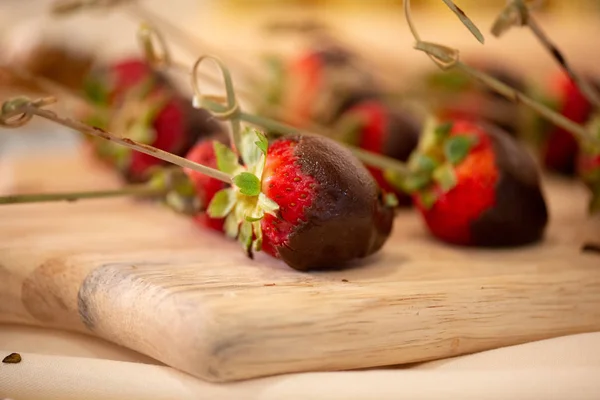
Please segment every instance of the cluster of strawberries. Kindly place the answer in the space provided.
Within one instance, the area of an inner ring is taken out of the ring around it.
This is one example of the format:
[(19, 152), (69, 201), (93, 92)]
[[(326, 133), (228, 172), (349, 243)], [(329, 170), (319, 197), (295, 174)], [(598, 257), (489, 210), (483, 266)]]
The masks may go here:
[[(254, 250), (261, 250), (284, 261), (293, 268), (303, 270), (340, 266), (352, 260), (373, 254), (381, 248), (391, 233), (394, 211), (364, 166), (345, 148), (331, 139), (315, 136), (291, 136), (273, 141), (268, 146), (268, 153), (264, 154), (260, 185), (258, 191), (232, 192), (229, 184), (190, 169), (183, 169), (193, 187), (202, 211), (193, 217), (198, 223), (246, 242), (249, 255)], [(139, 135), (135, 138), (162, 150), (180, 155), (206, 166), (230, 172), (237, 167), (227, 166), (227, 160), (237, 160), (238, 156), (225, 154), (223, 127), (213, 122), (207, 111), (184, 107), (171, 84), (141, 60), (127, 60), (91, 73), (85, 87), (87, 96), (109, 112), (100, 111), (86, 116), (86, 120), (97, 127), (111, 129), (109, 123), (124, 126), (139, 122), (139, 118), (122, 124), (119, 112), (129, 101), (147, 103), (160, 95), (167, 96), (143, 123), (143, 129), (152, 129), (152, 135)], [(119, 170), (127, 181), (150, 179), (162, 162), (146, 155), (117, 147), (114, 143), (93, 140), (89, 145), (95, 154)], [(244, 159), (246, 167), (255, 167), (259, 157), (245, 155), (256, 150), (255, 146), (250, 149), (242, 149), (240, 156)], [(237, 210), (261, 211), (261, 215), (237, 215)], [(224, 201), (228, 196), (237, 197), (237, 203)], [(256, 130), (246, 130), (243, 135), (256, 135)], [(269, 202), (275, 203), (270, 209)]]
[[(270, 96), (264, 114), (272, 109), (285, 110), (285, 115), (274, 113), (274, 117), (301, 128), (316, 124), (328, 127), (335, 137), (296, 135), (273, 139), (264, 149), (264, 155), (249, 156), (224, 153), (224, 128), (213, 120), (206, 111), (192, 108), (167, 79), (140, 60), (129, 60), (92, 72), (84, 91), (104, 112), (86, 116), (90, 123), (110, 130), (113, 125), (146, 143), (215, 169), (231, 170), (236, 168), (223, 160), (252, 159), (261, 177), (257, 190), (247, 189), (242, 196), (227, 183), (189, 169), (184, 169), (202, 210), (193, 217), (199, 224), (242, 240), (247, 251), (262, 250), (299, 270), (334, 267), (374, 253), (382, 247), (392, 231), (394, 207), (415, 205), (431, 233), (443, 242), (469, 246), (517, 246), (536, 242), (542, 238), (548, 221), (548, 211), (540, 185), (540, 176), (534, 159), (517, 140), (516, 109), (506, 100), (450, 74), (441, 79), (433, 77), (431, 82), (446, 91), (451, 86), (456, 100), (434, 108), (435, 119), (423, 121), (388, 100), (367, 72), (356, 65), (352, 55), (335, 46), (308, 52), (289, 64), (277, 64), (277, 78), (265, 92)], [(146, 180), (161, 162), (153, 157), (93, 141), (91, 145), (97, 155), (118, 169), (129, 182)], [(580, 154), (580, 169), (596, 174), (600, 163), (597, 153), (581, 151), (568, 133), (553, 128), (544, 150), (546, 166), (563, 170), (566, 164), (557, 160), (574, 156), (556, 155), (557, 150)], [(408, 172), (400, 175), (362, 164), (339, 141), (405, 162)], [(590, 120), (591, 108), (573, 86), (565, 82), (560, 93), (559, 111), (576, 122)], [(522, 81), (493, 68), (490, 73), (514, 87), (523, 88)], [(243, 208), (261, 211), (258, 217), (243, 216)], [(128, 114), (124, 111), (133, 103), (141, 107)], [(259, 135), (255, 130), (246, 130), (245, 135)], [(503, 115), (493, 112), (503, 107)], [(397, 201), (390, 203), (390, 193)]]
[[(395, 193), (401, 206), (416, 205), (431, 233), (445, 242), (463, 245), (492, 246), (510, 246), (527, 244), (539, 240), (543, 235), (548, 219), (547, 207), (540, 188), (540, 180), (534, 160), (516, 140), (518, 109), (504, 98), (476, 85), (467, 77), (446, 72), (430, 77), (446, 91), (451, 87), (452, 102), (439, 102), (432, 110), (439, 123), (429, 126), (402, 106), (395, 103), (373, 83), (373, 78), (355, 62), (353, 55), (333, 46), (307, 52), (294, 60), (284, 69), (280, 68), (275, 81), (271, 86), (280, 107), (286, 111), (282, 119), (301, 128), (315, 121), (328, 126), (336, 138), (352, 145), (408, 163), (409, 176), (398, 176), (377, 168), (367, 168), (385, 193)], [(500, 69), (485, 68), (496, 77), (520, 90), (524, 85), (520, 80)], [(336, 101), (325, 108), (322, 99), (324, 93), (336, 93)], [(496, 112), (500, 107), (505, 111), (501, 116)]]

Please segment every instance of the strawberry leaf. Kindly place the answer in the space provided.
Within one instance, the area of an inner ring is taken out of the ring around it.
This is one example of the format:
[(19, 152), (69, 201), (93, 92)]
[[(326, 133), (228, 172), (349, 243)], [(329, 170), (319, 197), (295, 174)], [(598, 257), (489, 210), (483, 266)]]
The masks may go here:
[(212, 218), (223, 218), (227, 216), (232, 210), (236, 203), (236, 199), (235, 192), (230, 188), (226, 188), (228, 189), (223, 189), (216, 193), (209, 205), (207, 209), (207, 214)]
[(262, 220), (264, 216), (264, 211), (260, 210), (254, 210), (257, 212), (254, 214), (245, 216), (245, 220), (249, 222), (256, 222)]
[[(255, 167), (265, 153), (262, 148), (264, 147), (262, 143), (263, 143), (259, 133), (256, 129), (250, 128), (246, 128), (241, 136), (241, 147), (240, 151), (244, 165), (249, 169), (251, 169)], [(257, 142), (261, 143), (259, 146)]]
[(430, 173), (434, 171), (439, 165), (437, 161), (430, 156), (418, 153), (414, 153), (410, 158), (409, 163), (409, 167), (412, 171), (417, 172)]
[(178, 213), (188, 215), (196, 215), (201, 208), (200, 200), (195, 196), (183, 196), (175, 191), (171, 191), (166, 194), (164, 201), (169, 207), (173, 210)]
[(360, 115), (348, 114), (340, 119), (340, 122), (336, 126), (336, 131), (342, 141), (348, 144), (358, 146), (360, 141), (360, 134), (362, 130), (366, 123), (365, 119)]
[(247, 172), (242, 172), (233, 178), (233, 183), (239, 188), (241, 193), (248, 196), (258, 196), (261, 192), (261, 186), (260, 181), (254, 174)]
[(433, 173), (433, 180), (438, 183), (443, 191), (446, 192), (454, 188), (457, 184), (457, 178), (454, 170), (452, 166), (448, 164), (444, 164), (437, 168)]
[(265, 135), (261, 132), (256, 131), (256, 134), (259, 139), (259, 140), (255, 142), (256, 146), (260, 149), (265, 156), (267, 155), (268, 145), (268, 141)]
[(224, 226), (224, 230), (227, 236), (234, 239), (237, 238), (239, 231), (239, 222), (234, 213), (230, 213), (225, 220)]
[(255, 238), (253, 242), (253, 250), (258, 252), (262, 250), (262, 245), (263, 239), (262, 232), (261, 223), (257, 221), (252, 223)]
[(438, 199), (438, 195), (434, 192), (430, 190), (429, 190), (419, 193), (419, 198), (422, 205), (425, 209), (431, 209)]
[(393, 208), (398, 206), (399, 204), (398, 200), (395, 194), (393, 193), (386, 193), (384, 197), (384, 204), (388, 207)]
[(279, 205), (274, 201), (269, 198), (263, 193), (261, 192), (258, 196), (258, 206), (266, 213), (275, 216), (277, 211), (279, 210)]
[(109, 104), (109, 91), (107, 85), (99, 79), (94, 77), (85, 80), (83, 86), (83, 92), (86, 97), (92, 102), (97, 105), (102, 105), (104, 106)]
[(422, 153), (427, 153), (439, 147), (445, 141), (452, 129), (452, 123), (447, 123), (441, 124), (433, 117), (428, 117), (425, 121), (423, 125), (421, 137), (419, 141), (418, 148)]
[(446, 160), (452, 164), (452, 165), (456, 165), (463, 161), (468, 154), (472, 147), (476, 142), (475, 138), (471, 135), (457, 135), (452, 137), (447, 140), (444, 145), (444, 153)]
[(434, 134), (436, 138), (437, 141), (443, 141), (447, 138), (451, 131), (453, 126), (453, 123), (449, 122), (448, 123), (444, 123), (437, 126), (434, 130)]
[(240, 167), (238, 162), (238, 158), (234, 152), (228, 147), (217, 141), (213, 141), (213, 145), (216, 159), (217, 163), (217, 168), (221, 171), (226, 173), (231, 174), (235, 173)]
[(253, 235), (253, 229), (252, 223), (247, 221), (243, 221), (240, 226), (239, 235), (239, 239), (248, 255), (251, 256), (251, 247)]
[[(405, 188), (405, 183), (408, 177), (402, 174), (399, 174), (394, 171), (390, 170), (384, 170), (383, 175), (384, 173), (384, 178), (389, 184), (398, 189), (406, 193), (412, 193), (412, 191), (408, 191), (406, 187)], [(412, 176), (413, 174), (408, 175)]]
[(127, 137), (141, 143), (149, 144), (153, 143), (156, 137), (156, 131), (151, 127), (147, 124), (142, 121), (135, 122), (127, 132)]

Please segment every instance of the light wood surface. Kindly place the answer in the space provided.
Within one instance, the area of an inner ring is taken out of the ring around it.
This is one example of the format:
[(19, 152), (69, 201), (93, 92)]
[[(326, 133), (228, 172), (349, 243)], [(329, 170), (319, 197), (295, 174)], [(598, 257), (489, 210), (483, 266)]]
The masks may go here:
[[(579, 252), (583, 241), (600, 241), (600, 220), (585, 220), (585, 191), (577, 185), (561, 181), (547, 181), (546, 189), (551, 207), (552, 223), (544, 244), (512, 251), (465, 250), (442, 245), (429, 238), (416, 214), (407, 211), (397, 217), (394, 234), (381, 253), (350, 270), (313, 274), (296, 272), (263, 254), (253, 261), (246, 258), (233, 242), (195, 227), (192, 222), (158, 206), (120, 199), (34, 205), (4, 206), (0, 210), (0, 321), (62, 328), (95, 335), (137, 351), (208, 381), (229, 381), (290, 372), (354, 369), (430, 360), (579, 332), (600, 331), (600, 255)], [(28, 165), (21, 159), (9, 159), (0, 165), (2, 192), (25, 192), (110, 187), (118, 185), (113, 176), (79, 154), (32, 156)]]

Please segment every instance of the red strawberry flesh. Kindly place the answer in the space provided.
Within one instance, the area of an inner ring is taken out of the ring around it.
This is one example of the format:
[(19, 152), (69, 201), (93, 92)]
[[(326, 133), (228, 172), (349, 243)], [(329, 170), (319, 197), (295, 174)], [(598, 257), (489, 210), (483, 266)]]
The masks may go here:
[[(576, 159), (579, 149), (579, 145), (576, 139), (570, 132), (558, 127), (553, 127), (545, 144), (543, 151), (544, 164), (550, 169), (568, 174), (572, 174), (575, 170)], [(581, 124), (586, 122), (590, 116), (593, 110), (592, 106), (570, 78), (562, 72), (555, 79), (555, 87), (561, 102), (561, 107), (558, 111), (564, 116), (577, 123)]]
[(298, 142), (289, 140), (282, 140), (274, 142), (269, 148), (267, 160), (263, 176), (263, 192), (270, 198), (280, 205), (281, 219), (268, 214), (264, 217), (263, 234), (270, 246), (263, 249), (276, 257), (275, 248), (285, 245), (295, 226), (307, 221), (305, 211), (313, 202), (317, 190), (318, 183), (313, 177), (303, 174), (298, 166), (298, 156), (294, 153)]
[[(152, 126), (157, 133), (155, 139), (150, 145), (169, 152), (178, 153), (179, 147), (183, 145), (186, 140), (185, 136), (186, 132), (185, 119), (184, 112), (178, 99), (173, 98), (162, 108), (153, 121)], [(151, 167), (164, 164), (162, 160), (147, 154), (138, 152), (131, 152), (131, 159), (128, 174), (142, 177)]]
[[(184, 171), (193, 183), (198, 197), (204, 210), (217, 192), (227, 187), (225, 183), (221, 181), (185, 167)], [(202, 140), (191, 149), (185, 157), (189, 160), (216, 169), (217, 165), (214, 149), (214, 145), (212, 140)], [(220, 218), (218, 219), (209, 217), (206, 213), (203, 212), (194, 217), (195, 221), (202, 225), (218, 231), (223, 231), (224, 219)]]
[[(419, 133), (419, 126), (401, 110), (391, 110), (378, 100), (366, 100), (350, 108), (344, 116), (354, 115), (363, 118), (363, 123), (359, 131), (358, 146), (371, 152), (385, 155), (406, 162), (418, 143)], [(396, 188), (385, 178), (382, 170), (378, 168), (367, 166), (367, 168), (382, 189), (386, 192), (395, 194), (401, 205), (410, 205), (410, 197)]]

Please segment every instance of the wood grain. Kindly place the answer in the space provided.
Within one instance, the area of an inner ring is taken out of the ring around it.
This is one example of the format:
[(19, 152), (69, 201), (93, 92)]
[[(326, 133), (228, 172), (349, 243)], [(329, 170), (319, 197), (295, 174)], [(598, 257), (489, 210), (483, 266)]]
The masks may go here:
[[(260, 253), (255, 261), (247, 259), (233, 242), (195, 227), (192, 222), (156, 205), (120, 199), (37, 205), (4, 206), (0, 211), (0, 321), (61, 328), (95, 335), (142, 353), (206, 380), (222, 382), (290, 372), (354, 369), (430, 360), (569, 334), (600, 330), (600, 255), (580, 253), (584, 241), (600, 241), (600, 220), (585, 218), (586, 193), (579, 185), (549, 178), (545, 186), (553, 219), (544, 243), (523, 249), (499, 251), (464, 249), (444, 245), (431, 240), (414, 212), (402, 212), (396, 221), (394, 235), (379, 254), (356, 264), (350, 271), (299, 273)], [(1, 169), (11, 168), (14, 178), (2, 191), (112, 187), (118, 184), (110, 174), (78, 155), (37, 157), (34, 164), (26, 165), (21, 159), (0, 165)]]

